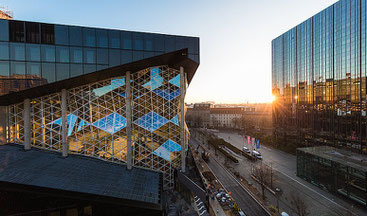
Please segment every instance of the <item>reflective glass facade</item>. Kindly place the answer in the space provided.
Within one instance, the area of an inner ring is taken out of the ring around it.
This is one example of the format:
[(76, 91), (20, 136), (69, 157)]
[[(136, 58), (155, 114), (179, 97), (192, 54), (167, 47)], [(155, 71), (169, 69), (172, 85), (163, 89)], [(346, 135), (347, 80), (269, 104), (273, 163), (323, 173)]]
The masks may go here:
[(188, 48), (190, 58), (199, 63), (199, 38), (195, 37), (188, 37), (149, 33), (135, 32), (84, 27), (49, 24), (0, 19), (0, 95), (65, 79), (107, 68), (158, 55), (183, 48)]
[(276, 138), (279, 145), (289, 145), (295, 148), (304, 146), (321, 145), (328, 145), (350, 149), (357, 152), (367, 153), (367, 129), (366, 125), (367, 119), (366, 64), (367, 40), (366, 24), (367, 18), (366, 1), (360, 0), (341, 0), (278, 37), (272, 41), (272, 92), (276, 97), (273, 107), (273, 116)]
[[(187, 140), (188, 132), (186, 126), (181, 123), (181, 110), (183, 98), (181, 86), (187, 86), (186, 78), (181, 80), (180, 71), (164, 66), (159, 67), (149, 68), (130, 74), (131, 92), (131, 116), (127, 115), (126, 76), (121, 76), (92, 83), (67, 90), (66, 127), (67, 147), (63, 146), (62, 121), (62, 97), (60, 93), (51, 94), (30, 100), (31, 131), (30, 132), (31, 146), (38, 148), (61, 152), (66, 148), (69, 154), (78, 154), (119, 163), (127, 163), (127, 118), (131, 118), (132, 124), (131, 131), (133, 166), (141, 167), (164, 172), (164, 188), (173, 188), (174, 170), (181, 167), (181, 147), (187, 150)], [(9, 117), (7, 138), (9, 143), (24, 144), (25, 140), (25, 102), (8, 106)], [(182, 143), (182, 135), (186, 141)], [(186, 128), (183, 134), (182, 128)]]

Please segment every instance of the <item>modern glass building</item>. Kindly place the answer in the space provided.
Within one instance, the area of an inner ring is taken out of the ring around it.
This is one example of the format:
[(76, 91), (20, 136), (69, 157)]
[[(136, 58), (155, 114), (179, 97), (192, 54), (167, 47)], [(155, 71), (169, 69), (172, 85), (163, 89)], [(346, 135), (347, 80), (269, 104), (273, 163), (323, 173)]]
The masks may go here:
[(272, 92), (276, 99), (273, 105), (273, 116), (276, 139), (279, 145), (286, 145), (294, 150), (298, 147), (325, 145), (334, 146), (338, 148), (346, 148), (361, 153), (367, 153), (367, 129), (366, 125), (367, 119), (366, 65), (367, 41), (367, 18), (366, 1), (358, 0), (341, 0), (334, 4), (281, 35), (272, 41)]
[(199, 63), (199, 38), (182, 36), (127, 31), (85, 27), (61, 25), (0, 19), (0, 95), (66, 79), (93, 72), (99, 70), (163, 54), (177, 50), (187, 48), (191, 59)]
[(35, 148), (58, 152), (65, 157), (69, 155), (80, 155), (120, 164), (126, 165), (127, 169), (138, 168), (149, 169), (163, 173), (163, 189), (173, 188), (175, 170), (184, 171), (188, 136), (185, 120), (184, 98), (186, 90), (199, 64), (199, 38), (83, 27), (39, 23), (0, 19), (0, 144), (20, 144), (27, 150)]

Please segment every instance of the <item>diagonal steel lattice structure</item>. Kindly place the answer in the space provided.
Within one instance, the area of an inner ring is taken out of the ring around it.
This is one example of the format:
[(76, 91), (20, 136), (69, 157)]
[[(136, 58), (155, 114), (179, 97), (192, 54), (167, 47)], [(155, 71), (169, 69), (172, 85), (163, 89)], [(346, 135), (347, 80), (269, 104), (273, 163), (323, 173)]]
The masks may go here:
[[(180, 71), (166, 66), (147, 68), (124, 76), (111, 78), (73, 88), (67, 90), (66, 111), (65, 121), (66, 125), (65, 133), (67, 138), (63, 143), (62, 93), (55, 93), (36, 98), (30, 100), (30, 146), (60, 152), (66, 151), (67, 154), (78, 154), (97, 158), (118, 163), (128, 163), (128, 131), (131, 135), (131, 162), (133, 166), (146, 168), (164, 172), (164, 189), (174, 188), (174, 170), (181, 167), (182, 150), (186, 151), (188, 132), (186, 125), (182, 125), (183, 112), (182, 108), (184, 93), (187, 86), (187, 81)], [(23, 145), (25, 141), (24, 116), (26, 102), (9, 105), (9, 119), (8, 142)], [(128, 104), (132, 111), (127, 112)], [(129, 101), (126, 95), (132, 95)], [(130, 79), (129, 86), (126, 81)], [(127, 125), (130, 120), (131, 127)]]

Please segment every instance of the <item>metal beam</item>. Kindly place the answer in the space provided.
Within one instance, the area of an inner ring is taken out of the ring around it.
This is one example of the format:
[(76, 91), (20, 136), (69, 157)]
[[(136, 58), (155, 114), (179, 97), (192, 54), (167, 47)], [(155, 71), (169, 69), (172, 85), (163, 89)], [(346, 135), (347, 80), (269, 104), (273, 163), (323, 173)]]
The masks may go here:
[(62, 89), (61, 92), (61, 108), (62, 122), (61, 126), (62, 138), (62, 155), (63, 157), (67, 157), (69, 148), (68, 141), (67, 133), (68, 129), (67, 122), (67, 91), (66, 89)]
[(180, 124), (181, 130), (181, 170), (184, 174), (185, 170), (186, 162), (185, 160), (186, 158), (185, 145), (185, 133), (186, 135), (185, 128), (185, 102), (184, 104), (186, 86), (185, 79), (184, 68), (182, 67), (180, 67), (180, 89), (181, 95), (180, 99), (181, 111), (181, 120)]
[(126, 77), (125, 81), (126, 85), (126, 117), (127, 123), (126, 127), (127, 139), (127, 167), (129, 170), (132, 169), (132, 142), (131, 135), (132, 125), (131, 98), (131, 92), (130, 75), (130, 71), (127, 71), (126, 73)]
[(23, 112), (24, 122), (24, 150), (30, 150), (31, 148), (31, 129), (30, 112), (30, 99), (25, 99), (24, 102), (24, 108)]

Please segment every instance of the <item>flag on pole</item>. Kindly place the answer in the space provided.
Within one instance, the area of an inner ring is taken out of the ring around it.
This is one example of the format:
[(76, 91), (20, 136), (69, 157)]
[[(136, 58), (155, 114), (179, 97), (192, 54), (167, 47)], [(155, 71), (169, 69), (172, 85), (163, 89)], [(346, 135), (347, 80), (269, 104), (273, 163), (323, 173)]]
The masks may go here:
[(261, 140), (257, 139), (257, 143), (256, 148), (259, 149), (260, 149), (260, 141)]
[(255, 138), (252, 138), (252, 144), (251, 142), (253, 149), (255, 146)]
[(247, 136), (247, 144), (250, 144), (250, 136)]

